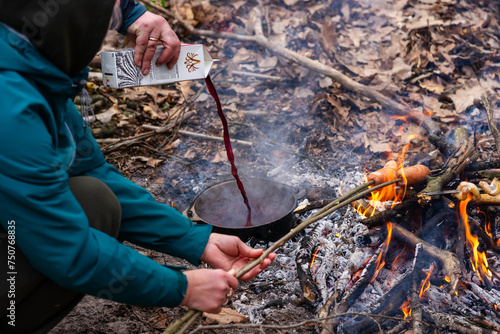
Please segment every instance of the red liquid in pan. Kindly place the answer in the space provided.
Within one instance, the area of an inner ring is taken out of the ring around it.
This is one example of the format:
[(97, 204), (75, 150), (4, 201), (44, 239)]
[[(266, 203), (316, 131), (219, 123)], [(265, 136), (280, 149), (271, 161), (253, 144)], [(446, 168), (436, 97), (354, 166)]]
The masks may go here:
[(209, 91), (216, 103), (217, 107), (218, 114), (222, 122), (223, 126), (223, 137), (228, 159), (231, 165), (231, 172), (236, 181), (238, 188), (240, 191), (244, 202), (248, 210), (247, 217), (247, 221), (245, 227), (251, 226), (251, 209), (248, 198), (243, 185), (239, 177), (237, 169), (234, 162), (234, 156), (230, 140), (228, 126), (226, 118), (223, 113), (221, 104), (218, 95), (209, 75), (205, 80), (207, 87)]

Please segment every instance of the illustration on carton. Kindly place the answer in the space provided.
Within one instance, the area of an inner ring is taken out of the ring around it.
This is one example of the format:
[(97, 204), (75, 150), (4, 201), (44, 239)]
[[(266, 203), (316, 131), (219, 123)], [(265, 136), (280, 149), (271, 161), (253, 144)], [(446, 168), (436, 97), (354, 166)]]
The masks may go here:
[(158, 46), (152, 61), (151, 66), (150, 73), (145, 76), (141, 73), (141, 68), (134, 63), (134, 48), (106, 51), (101, 52), (101, 58), (103, 78), (103, 83), (105, 87), (120, 88), (162, 84), (188, 80), (201, 79), (207, 77), (213, 64), (213, 60), (206, 48), (201, 44), (194, 45), (182, 45), (179, 57), (179, 59), (172, 69), (168, 69), (166, 65), (156, 66), (156, 60), (160, 55), (163, 50), (163, 46)]

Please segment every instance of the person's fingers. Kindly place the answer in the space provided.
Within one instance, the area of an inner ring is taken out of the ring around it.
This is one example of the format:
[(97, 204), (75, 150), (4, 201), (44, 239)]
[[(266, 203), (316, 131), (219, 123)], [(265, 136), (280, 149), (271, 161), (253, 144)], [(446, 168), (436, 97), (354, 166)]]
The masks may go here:
[(238, 238), (238, 245), (239, 255), (243, 257), (254, 258), (256, 258), (262, 255), (263, 251), (263, 249), (256, 249), (251, 247), (244, 243)]
[(170, 29), (166, 30), (164, 29), (162, 32), (160, 41), (164, 47), (162, 54), (158, 58), (156, 62), (156, 66), (161, 66), (167, 63), (167, 67), (171, 69), (175, 64), (178, 60), (181, 46), (180, 42), (176, 34)]
[(229, 287), (235, 291), (237, 289), (238, 285), (238, 279), (235, 278), (234, 275), (232, 275), (228, 274), (228, 283)]
[(155, 37), (150, 37), (146, 42), (146, 47), (142, 46), (141, 51), (142, 55), (143, 53), (142, 60), (140, 60), (142, 73), (146, 75), (150, 72), (151, 62), (154, 56), (158, 44), (159, 43), (153, 39), (158, 39)]
[(275, 258), (276, 257), (276, 253), (272, 253), (265, 259), (264, 259), (262, 263), (251, 270), (238, 279), (242, 281), (250, 280), (256, 276), (270, 265)]

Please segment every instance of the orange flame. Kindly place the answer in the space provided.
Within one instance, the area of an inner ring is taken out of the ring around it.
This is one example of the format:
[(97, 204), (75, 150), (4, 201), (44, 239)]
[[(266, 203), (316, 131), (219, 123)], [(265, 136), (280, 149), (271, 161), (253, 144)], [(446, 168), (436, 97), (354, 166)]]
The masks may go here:
[(404, 319), (406, 319), (411, 316), (411, 311), (412, 313), (410, 298), (409, 296), (408, 299), (401, 305), (401, 309), (404, 314)]
[[(411, 139), (419, 136), (415, 134), (408, 137), (410, 141), (404, 146), (402, 150), (401, 155), (397, 157), (397, 169), (401, 171), (401, 176), (403, 180), (404, 184), (403, 190), (399, 188), (394, 184), (390, 185), (375, 191), (371, 192), (370, 203), (371, 208), (364, 210), (360, 210), (361, 206), (356, 208), (357, 212), (361, 214), (366, 217), (375, 215), (376, 209), (379, 203), (382, 203), (388, 201), (393, 201), (392, 207), (397, 203), (402, 201), (405, 197), (407, 185), (407, 180), (403, 169), (405, 160), (404, 158), (408, 150), (411, 143)], [(394, 180), (396, 177), (391, 175), (388, 179), (384, 180), (385, 182)], [(365, 182), (367, 179), (367, 173), (365, 167), (364, 174)], [(396, 116), (395, 118), (405, 120), (405, 117)]]
[(322, 244), (321, 242), (317, 249), (313, 254), (312, 259), (310, 265), (310, 269), (312, 268), (315, 261), (317, 255), (320, 250), (320, 249), (322, 245)]
[(379, 271), (385, 266), (385, 258), (392, 235), (392, 223), (388, 222), (387, 225), (387, 238), (385, 242), (385, 249), (379, 253), (379, 254), (376, 261), (377, 265), (375, 273), (373, 277), (371, 278), (370, 283), (371, 283), (375, 280), (378, 275)]
[(466, 210), (467, 205), (470, 201), (472, 197), (471, 194), (468, 194), (466, 199), (460, 202), (459, 211), (460, 209), (460, 215), (464, 224), (467, 242), (468, 242), (472, 249), (472, 254), (471, 263), (474, 271), (476, 271), (481, 282), (483, 282), (482, 276), (481, 272), (488, 276), (492, 276), (485, 253), (478, 251), (479, 242), (477, 236), (472, 235), (470, 227)]
[(426, 275), (426, 278), (423, 280), (421, 288), (419, 294), (419, 298), (422, 298), (427, 290), (428, 290), (431, 284), (430, 283), (430, 277), (434, 268), (434, 264), (432, 264)]

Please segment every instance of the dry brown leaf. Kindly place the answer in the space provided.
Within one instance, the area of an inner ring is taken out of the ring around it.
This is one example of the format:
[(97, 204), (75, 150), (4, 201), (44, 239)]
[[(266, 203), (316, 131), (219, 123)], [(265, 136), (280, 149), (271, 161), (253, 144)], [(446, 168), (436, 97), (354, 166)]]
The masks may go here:
[(226, 149), (222, 149), (218, 151), (217, 151), (213, 159), (211, 159), (212, 164), (213, 163), (226, 162), (227, 160), (227, 154), (225, 150)]
[(370, 141), (367, 145), (371, 152), (376, 153), (388, 152), (392, 152), (393, 148), (393, 145), (389, 142), (376, 142)]
[(311, 97), (315, 95), (313, 91), (309, 88), (304, 88), (300, 87), (296, 89), (296, 91), (295, 96), (299, 98), (306, 98)]
[(196, 147), (192, 147), (188, 149), (184, 155), (185, 160), (186, 159), (191, 160), (198, 156), (202, 151), (200, 148)]
[(440, 94), (443, 93), (444, 89), (444, 86), (441, 85), (433, 80), (423, 80), (423, 81), (419, 83), (420, 87), (421, 87), (425, 89), (434, 93)]
[(265, 57), (259, 56), (257, 62), (258, 66), (262, 69), (264, 70), (268, 70), (273, 68), (277, 65), (278, 61), (278, 57), (274, 56), (270, 57)]
[(391, 71), (390, 71), (394, 80), (397, 82), (399, 82), (411, 77), (412, 73), (412, 66), (408, 64), (405, 63), (403, 59), (399, 58), (395, 58), (393, 63), (393, 67)]
[(151, 116), (152, 119), (156, 119), (160, 118), (159, 114), (154, 110), (157, 108), (152, 107), (149, 105), (143, 105), (143, 111), (147, 113)]
[(208, 313), (204, 312), (203, 315), (206, 319), (207, 323), (210, 324), (217, 323), (223, 325), (234, 323), (245, 323), (249, 321), (244, 315), (240, 313), (235, 310), (227, 308), (223, 308), (219, 314)]
[(182, 91), (182, 93), (186, 99), (190, 99), (188, 98), (196, 93), (195, 92), (191, 87), (195, 84), (194, 81), (181, 81), (183, 82), (178, 83), (181, 91)]
[(337, 112), (342, 118), (342, 119), (347, 120), (349, 113), (350, 107), (346, 107), (342, 106), (342, 104), (340, 100), (335, 97), (331, 95), (328, 95), (327, 97), (327, 101), (336, 108)]
[[(109, 123), (114, 115), (116, 114), (118, 110), (118, 106), (116, 105), (114, 105), (111, 107), (106, 111), (102, 113), (100, 113), (96, 115), (95, 116), (96, 119), (105, 124)], [(84, 118), (88, 121), (93, 119), (93, 116), (90, 115), (90, 116)]]
[(153, 167), (153, 168), (158, 166), (159, 164), (163, 162), (163, 160), (159, 159), (155, 159), (151, 157), (152, 158), (149, 158), (146, 164), (147, 166), (152, 167)]
[(480, 99), (482, 94), (484, 93), (484, 88), (480, 86), (477, 80), (471, 80), (467, 82), (459, 89), (453, 94), (449, 95), (453, 102), (457, 113), (463, 113), (466, 109), (474, 104), (474, 99)]

